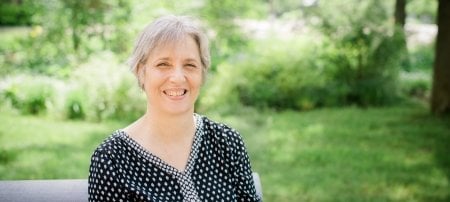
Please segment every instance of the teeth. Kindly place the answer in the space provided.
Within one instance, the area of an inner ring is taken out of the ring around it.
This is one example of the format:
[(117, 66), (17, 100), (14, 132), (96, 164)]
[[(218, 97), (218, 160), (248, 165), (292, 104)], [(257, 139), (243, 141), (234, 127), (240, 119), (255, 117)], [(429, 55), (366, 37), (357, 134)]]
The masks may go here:
[(167, 95), (172, 96), (180, 96), (184, 94), (185, 92), (185, 90), (172, 90), (168, 91), (165, 91)]

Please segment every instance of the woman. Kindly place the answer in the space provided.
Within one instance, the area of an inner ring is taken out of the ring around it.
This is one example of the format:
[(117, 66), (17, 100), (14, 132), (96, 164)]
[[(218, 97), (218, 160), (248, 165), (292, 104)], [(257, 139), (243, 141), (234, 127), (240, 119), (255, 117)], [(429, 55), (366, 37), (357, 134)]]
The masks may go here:
[(185, 17), (168, 16), (160, 18), (145, 28), (138, 39), (129, 62), (132, 70), (147, 98), (147, 111), (142, 117), (130, 125), (115, 132), (96, 149), (91, 159), (89, 182), (89, 201), (260, 201), (255, 190), (249, 159), (243, 142), (240, 135), (230, 127), (213, 121), (204, 116), (194, 113), (194, 105), (205, 78), (210, 62), (208, 40), (197, 24), (189, 18)]

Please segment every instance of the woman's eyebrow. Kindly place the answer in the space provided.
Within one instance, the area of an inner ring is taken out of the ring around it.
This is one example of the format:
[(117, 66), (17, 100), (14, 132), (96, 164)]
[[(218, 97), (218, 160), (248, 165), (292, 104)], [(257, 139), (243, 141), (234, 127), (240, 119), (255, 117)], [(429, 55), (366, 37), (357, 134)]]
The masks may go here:
[(193, 58), (188, 58), (183, 61), (187, 62), (198, 62), (198, 60)]
[(154, 61), (167, 61), (171, 59), (168, 57), (161, 57), (163, 58), (158, 58)]

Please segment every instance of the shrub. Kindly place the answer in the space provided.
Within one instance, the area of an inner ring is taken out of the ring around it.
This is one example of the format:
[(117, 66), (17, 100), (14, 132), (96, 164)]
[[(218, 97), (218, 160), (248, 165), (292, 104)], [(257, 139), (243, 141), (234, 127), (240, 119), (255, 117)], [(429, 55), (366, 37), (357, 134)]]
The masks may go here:
[(120, 65), (112, 54), (107, 52), (93, 55), (91, 60), (81, 65), (74, 70), (66, 80), (61, 80), (50, 76), (20, 75), (14, 75), (2, 79), (0, 83), (0, 103), (3, 105), (8, 105), (21, 112), (27, 114), (40, 114), (44, 112), (56, 118), (83, 119), (97, 121), (112, 118), (130, 121), (136, 119), (145, 112), (146, 106), (145, 98), (137, 85), (135, 80), (125, 65)]
[[(116, 118), (128, 120), (136, 118), (144, 113), (146, 104), (145, 100), (131, 73), (127, 71), (127, 67), (118, 63), (113, 54), (106, 52), (98, 54), (86, 63), (82, 65), (72, 73), (69, 83), (74, 87), (74, 95), (68, 98), (67, 103), (72, 103), (81, 106), (86, 118), (90, 120), (102, 120), (106, 118)], [(67, 117), (71, 116), (70, 111), (67, 111)]]
[(207, 76), (206, 82), (203, 87), (195, 107), (197, 111), (208, 111), (212, 110), (218, 112), (224, 113), (236, 109), (240, 104), (236, 90), (236, 85), (238, 80), (242, 79), (237, 70), (236, 66), (234, 66), (229, 63), (222, 63), (217, 67), (217, 71), (214, 73)]
[(320, 62), (316, 60), (319, 49), (317, 44), (309, 43), (314, 40), (308, 38), (301, 38), (297, 40), (285, 41), (281, 40), (267, 41), (259, 41), (252, 50), (258, 51), (241, 56), (232, 63), (225, 63), (220, 65), (217, 72), (210, 81), (201, 100), (201, 106), (206, 108), (214, 106), (225, 106), (229, 105), (234, 106), (238, 103), (263, 108), (288, 109), (311, 109), (316, 107), (325, 105), (326, 89), (326, 78), (323, 73), (324, 67)]
[(361, 106), (384, 105), (392, 103), (399, 97), (397, 74), (399, 67), (399, 61), (396, 55), (398, 39), (388, 33), (384, 33), (381, 29), (371, 34), (360, 30), (356, 32), (339, 42), (333, 41), (327, 37), (301, 37), (285, 40), (275, 39), (259, 41), (251, 49), (255, 51), (239, 55), (235, 58), (219, 65), (216, 73), (211, 76), (200, 102), (200, 109), (215, 108), (219, 106), (235, 106), (239, 104), (254, 106), (259, 108), (292, 109), (306, 110), (324, 106), (332, 106), (355, 105)]
[[(327, 63), (327, 70), (338, 92), (339, 101), (345, 105), (357, 105), (361, 106), (382, 105), (392, 104), (398, 96), (397, 83), (398, 71), (405, 53), (404, 44), (404, 39), (402, 34), (397, 34), (393, 25), (388, 19), (387, 5), (386, 2), (372, 0), (356, 2), (359, 5), (349, 6), (336, 1), (324, 2), (330, 9), (323, 9), (321, 15), (322, 22), (319, 27), (324, 36), (328, 48), (322, 59)], [(334, 12), (338, 8), (346, 12), (338, 13)]]
[(402, 94), (407, 97), (419, 98), (420, 99), (426, 100), (429, 98), (431, 87), (431, 76), (429, 73), (422, 71), (417, 71), (415, 72), (402, 72), (400, 75), (401, 84), (400, 87)]
[(135, 120), (144, 114), (146, 109), (146, 100), (143, 92), (139, 88), (134, 78), (126, 76), (121, 80), (113, 92), (112, 96), (111, 105), (114, 110), (112, 111), (111, 118), (119, 119), (122, 120), (131, 121)]
[(61, 82), (57, 80), (48, 77), (40, 76), (20, 75), (22, 76), (9, 77), (4, 80), (1, 86), (1, 91), (0, 91), (5, 102), (7, 102), (12, 106), (20, 111), (25, 114), (39, 114), (45, 112), (54, 105), (55, 87)]
[(434, 60), (434, 44), (427, 44), (423, 45), (419, 45), (412, 48), (411, 47), (410, 54), (410, 66), (409, 71), (426, 71), (431, 72), (433, 68)]
[(377, 34), (377, 36), (356, 36), (352, 39), (347, 39), (338, 43), (329, 43), (327, 48), (321, 59), (326, 63), (326, 70), (331, 80), (330, 84), (334, 86), (332, 94), (340, 105), (351, 105), (355, 104), (360, 106), (383, 105), (394, 103), (398, 95), (397, 84), (397, 78), (400, 62), (396, 56), (397, 53), (396, 44), (398, 44), (393, 36), (382, 36)]
[(87, 108), (85, 100), (87, 100), (85, 93), (84, 95), (81, 89), (73, 89), (67, 94), (65, 106), (66, 110), (66, 117), (69, 119), (83, 119), (86, 117), (85, 108)]
[(36, 11), (38, 9), (36, 3), (30, 0), (25, 0), (23, 1), (1, 1), (0, 11), (1, 15), (0, 16), (0, 25), (30, 25), (32, 22), (32, 16)]

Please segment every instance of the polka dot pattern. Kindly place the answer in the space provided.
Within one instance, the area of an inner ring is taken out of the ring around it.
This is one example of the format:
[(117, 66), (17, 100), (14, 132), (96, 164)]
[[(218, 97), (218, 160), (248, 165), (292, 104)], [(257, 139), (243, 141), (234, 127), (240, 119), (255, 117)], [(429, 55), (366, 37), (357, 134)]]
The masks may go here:
[(208, 201), (262, 201), (256, 194), (249, 158), (243, 140), (237, 131), (223, 124), (215, 122), (201, 115), (196, 114), (196, 131), (187, 165), (184, 171), (180, 171), (145, 149), (121, 130), (116, 131), (97, 148), (92, 155), (90, 169), (88, 194), (89, 192), (89, 201), (171, 201), (193, 202)]

